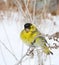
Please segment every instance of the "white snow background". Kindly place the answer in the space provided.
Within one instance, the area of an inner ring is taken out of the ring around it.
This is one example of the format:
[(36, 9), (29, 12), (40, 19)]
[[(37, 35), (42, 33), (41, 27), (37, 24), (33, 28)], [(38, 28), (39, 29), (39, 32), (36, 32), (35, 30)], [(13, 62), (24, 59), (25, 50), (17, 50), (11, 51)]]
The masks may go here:
[[(3, 13), (4, 12), (0, 12), (0, 15), (4, 16), (3, 17), (2, 20), (0, 16), (0, 40), (7, 46), (7, 48), (14, 54), (15, 54), (18, 59), (19, 60), (20, 60), (22, 56), (26, 53), (28, 47), (26, 45), (25, 46), (21, 40), (19, 34), (20, 36), (20, 32), (23, 28), (23, 27), (25, 20), (23, 18), (21, 13), (13, 12), (12, 11), (10, 16), (9, 17), (10, 12), (9, 11), (7, 15), (7, 12)], [(42, 21), (45, 21), (41, 24), (40, 24), (39, 28), (42, 33), (51, 35), (52, 34), (56, 32), (59, 32), (59, 16), (52, 16), (54, 22), (56, 22), (56, 25), (54, 26), (52, 21), (47, 19)], [(0, 43), (0, 65), (14, 65), (19, 61), (16, 61), (12, 54), (3, 46), (1, 42)], [(48, 57), (46, 60), (45, 65), (50, 65), (49, 57), (51, 57), (51, 65), (59, 65), (59, 49), (53, 49), (52, 52), (53, 50), (53, 55), (49, 56)], [(33, 59), (29, 59), (26, 61), (25, 61), (23, 65), (36, 65), (37, 61), (36, 63), (37, 59), (36, 61), (36, 57)], [(48, 41), (50, 40), (47, 41), (52, 45), (52, 43), (55, 41), (52, 40)], [(57, 44), (59, 44), (58, 42)]]

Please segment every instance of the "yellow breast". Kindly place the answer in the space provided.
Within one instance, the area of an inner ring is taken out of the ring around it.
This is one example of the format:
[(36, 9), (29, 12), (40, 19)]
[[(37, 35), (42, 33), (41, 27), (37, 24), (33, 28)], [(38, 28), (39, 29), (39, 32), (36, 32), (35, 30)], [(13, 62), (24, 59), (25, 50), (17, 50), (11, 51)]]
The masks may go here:
[(25, 32), (27, 31), (23, 30), (20, 35), (20, 36), (24, 43), (25, 41), (25, 44), (30, 45), (31, 45), (31, 42), (33, 42), (34, 38), (40, 33), (36, 31), (37, 32), (33, 33), (31, 31), (29, 32)]

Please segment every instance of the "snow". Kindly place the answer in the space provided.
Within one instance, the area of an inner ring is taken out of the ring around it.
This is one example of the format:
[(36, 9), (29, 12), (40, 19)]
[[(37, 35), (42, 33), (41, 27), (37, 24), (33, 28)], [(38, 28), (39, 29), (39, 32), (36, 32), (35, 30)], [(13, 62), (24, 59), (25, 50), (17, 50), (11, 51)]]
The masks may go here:
[[(20, 60), (22, 56), (26, 53), (28, 47), (26, 45), (25, 46), (21, 40), (19, 34), (20, 36), (20, 32), (23, 28), (24, 22), (23, 16), (22, 18), (21, 12), (19, 15), (17, 12), (12, 13), (14, 12), (11, 12), (11, 16), (10, 14), (9, 19), (8, 17), (5, 13), (3, 20), (0, 20), (0, 39), (7, 47), (13, 54), (15, 54), (18, 59), (19, 60)], [(50, 35), (56, 32), (59, 32), (59, 16), (53, 16), (52, 19), (53, 17), (53, 21), (47, 19), (43, 20), (42, 19), (42, 23), (39, 25), (39, 29), (41, 33), (48, 34)], [(0, 65), (14, 65), (18, 62), (8, 50), (3, 46), (1, 42), (0, 43)], [(51, 65), (58, 65), (59, 63), (58, 61), (59, 57), (59, 49), (53, 49), (52, 52), (53, 50), (53, 55), (48, 56), (46, 60), (45, 65), (50, 65), (50, 63), (49, 59), (51, 56)], [(29, 59), (28, 57), (28, 60), (24, 62), (24, 64), (22, 65), (27, 65), (25, 64), (29, 65), (36, 65), (36, 63), (34, 63), (38, 60), (36, 59)], [(48, 41), (50, 40), (47, 41), (51, 44), (52, 42), (53, 44), (53, 40)], [(53, 22), (56, 22), (56, 25), (54, 26)], [(34, 57), (36, 58), (36, 56)]]

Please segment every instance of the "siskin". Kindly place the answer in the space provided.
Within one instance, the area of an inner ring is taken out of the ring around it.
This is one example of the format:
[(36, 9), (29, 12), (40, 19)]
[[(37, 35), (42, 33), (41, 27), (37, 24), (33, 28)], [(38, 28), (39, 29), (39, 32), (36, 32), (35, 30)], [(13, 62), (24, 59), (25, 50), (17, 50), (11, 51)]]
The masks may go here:
[(30, 46), (41, 47), (43, 52), (48, 55), (51, 54), (53, 54), (50, 50), (48, 46), (47, 47), (47, 42), (45, 38), (43, 37), (39, 31), (34, 25), (30, 23), (26, 23), (24, 26), (24, 29), (21, 31), (20, 36), (22, 40), (26, 45)]

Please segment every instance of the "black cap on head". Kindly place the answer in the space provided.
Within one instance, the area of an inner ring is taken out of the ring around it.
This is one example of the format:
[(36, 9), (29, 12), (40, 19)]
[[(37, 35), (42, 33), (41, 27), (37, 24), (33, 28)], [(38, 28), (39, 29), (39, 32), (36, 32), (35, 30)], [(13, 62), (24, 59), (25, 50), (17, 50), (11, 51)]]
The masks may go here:
[(24, 26), (25, 30), (27, 27), (29, 30), (32, 24), (30, 23), (26, 23)]

